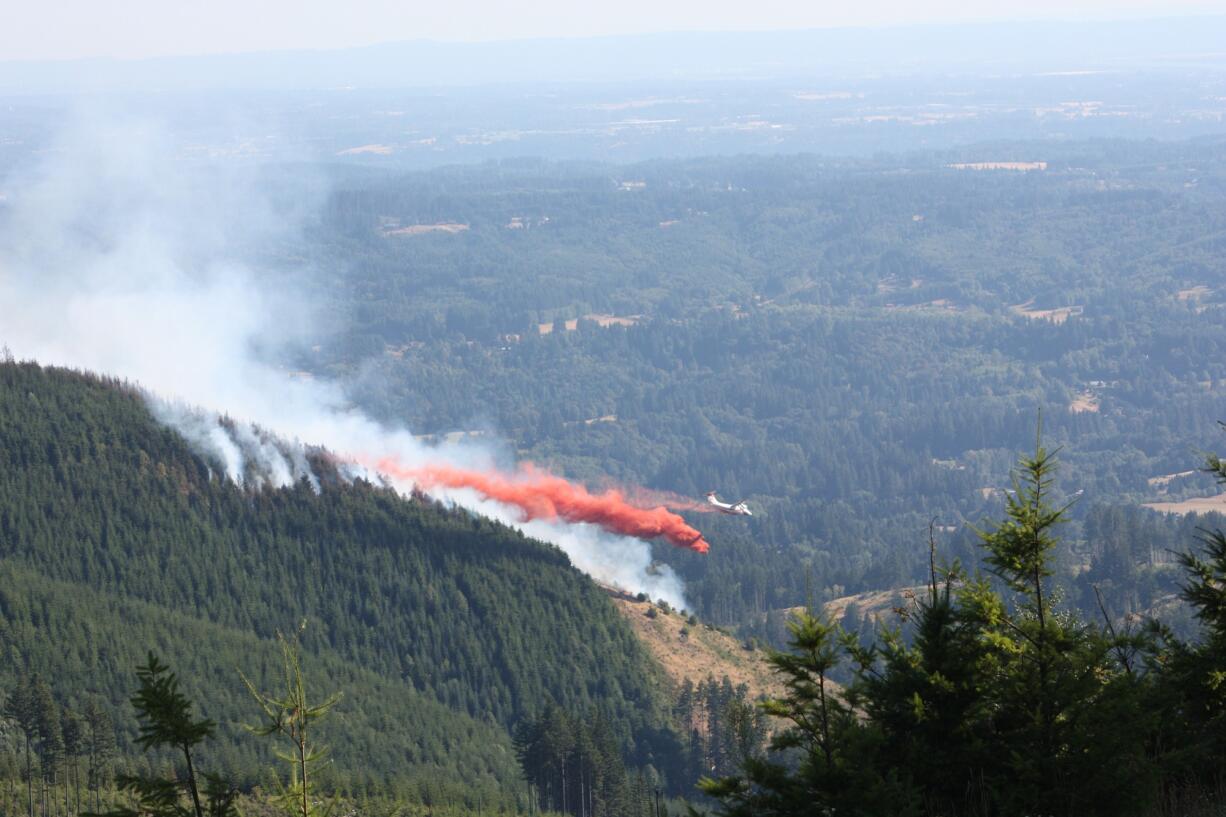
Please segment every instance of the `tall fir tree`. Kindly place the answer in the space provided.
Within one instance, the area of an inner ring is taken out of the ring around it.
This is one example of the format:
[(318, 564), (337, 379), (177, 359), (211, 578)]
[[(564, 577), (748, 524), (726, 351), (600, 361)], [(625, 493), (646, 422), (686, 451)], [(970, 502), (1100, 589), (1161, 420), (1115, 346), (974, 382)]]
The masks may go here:
[[(207, 718), (195, 719), (191, 701), (182, 693), (178, 677), (150, 651), (145, 664), (137, 667), (138, 689), (131, 700), (139, 718), (138, 745), (147, 750), (168, 749), (183, 759), (182, 779), (124, 775), (119, 778), (120, 787), (137, 799), (137, 807), (122, 806), (106, 813), (108, 817), (234, 817), (237, 791), (218, 774), (201, 774), (196, 764), (196, 752), (199, 745), (214, 735), (215, 723)], [(182, 805), (186, 797), (189, 806)]]
[(292, 640), (278, 632), (278, 642), (281, 653), (284, 688), (281, 692), (274, 694), (261, 693), (246, 675), (242, 675), (243, 682), (262, 710), (264, 720), (260, 725), (247, 727), (256, 735), (282, 737), (290, 743), (290, 752), (277, 751), (277, 756), (290, 765), (290, 783), (282, 786), (280, 804), (291, 817), (325, 817), (331, 813), (331, 807), (321, 807), (312, 795), (311, 785), (314, 772), (327, 755), (328, 749), (316, 740), (316, 727), (340, 699), (340, 694), (334, 694), (317, 703), (311, 704), (302, 668), (299, 638), (304, 622)]
[(35, 700), (33, 679), (23, 675), (14, 687), (6, 702), (5, 715), (15, 723), (23, 739), (24, 761), (23, 777), (26, 783), (27, 803), (27, 817), (34, 817), (34, 805), (33, 786), (34, 782), (33, 765), (34, 747), (38, 737), (38, 717)]
[(86, 787), (92, 798), (92, 811), (97, 812), (101, 809), (100, 797), (102, 791), (110, 782), (114, 757), (116, 749), (114, 725), (109, 714), (96, 697), (91, 696), (87, 702), (84, 713), (83, 751), (87, 758)]
[(64, 747), (61, 728), (60, 709), (48, 684), (43, 679), (35, 677), (32, 690), (34, 711), (38, 737), (37, 744), (37, 754), (39, 759), (41, 783), (41, 809), (44, 817), (52, 810), (55, 793), (54, 788), (64, 756)]

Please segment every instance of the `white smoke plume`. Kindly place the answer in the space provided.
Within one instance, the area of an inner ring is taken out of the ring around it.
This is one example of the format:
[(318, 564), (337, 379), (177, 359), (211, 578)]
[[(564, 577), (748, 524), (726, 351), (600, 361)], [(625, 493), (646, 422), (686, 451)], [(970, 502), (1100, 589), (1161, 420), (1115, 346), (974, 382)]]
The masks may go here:
[[(0, 340), (18, 357), (105, 373), (133, 381), (148, 391), (152, 413), (187, 438), (203, 456), (240, 484), (281, 486), (308, 479), (318, 486), (306, 460), (304, 443), (371, 461), (389, 455), (408, 465), (442, 463), (468, 468), (489, 468), (504, 458), (490, 446), (471, 443), (427, 447), (404, 428), (387, 428), (353, 407), (339, 384), (292, 376), (272, 361), (306, 336), (303, 330), (324, 314), (292, 285), (300, 279), (256, 262), (268, 248), (290, 246), (322, 199), (325, 184), (305, 182), (294, 210), (287, 212), (259, 186), (256, 168), (189, 160), (176, 151), (156, 122), (77, 117), (37, 167), (17, 170), (0, 181)], [(576, 566), (599, 581), (685, 607), (682, 583), (670, 568), (653, 566), (648, 544), (588, 526), (542, 521), (522, 523), (513, 510), (465, 492), (440, 492), (439, 497), (510, 524), (565, 551)]]

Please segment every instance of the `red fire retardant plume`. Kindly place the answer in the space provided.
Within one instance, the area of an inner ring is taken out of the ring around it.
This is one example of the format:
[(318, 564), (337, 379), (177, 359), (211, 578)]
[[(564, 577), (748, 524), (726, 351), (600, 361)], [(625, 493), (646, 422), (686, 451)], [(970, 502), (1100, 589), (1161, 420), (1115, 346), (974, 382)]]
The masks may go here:
[(594, 495), (584, 487), (524, 464), (516, 475), (472, 471), (446, 466), (405, 467), (393, 459), (381, 459), (376, 464), (376, 470), (395, 478), (412, 481), (425, 490), (438, 487), (471, 489), (489, 499), (519, 508), (525, 520), (554, 519), (595, 524), (611, 532), (643, 539), (665, 538), (672, 544), (706, 554), (710, 547), (699, 531), (687, 524), (683, 518), (662, 506), (650, 508), (637, 507), (626, 500), (622, 492), (613, 488)]

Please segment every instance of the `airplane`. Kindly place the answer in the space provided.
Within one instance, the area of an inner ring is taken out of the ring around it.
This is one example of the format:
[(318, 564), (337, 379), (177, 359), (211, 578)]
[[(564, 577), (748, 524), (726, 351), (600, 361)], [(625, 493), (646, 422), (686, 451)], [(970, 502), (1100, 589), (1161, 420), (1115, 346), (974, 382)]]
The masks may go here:
[(729, 503), (722, 502), (716, 497), (716, 492), (713, 491), (706, 494), (707, 502), (724, 514), (736, 515), (753, 516), (752, 512), (748, 508), (745, 502)]

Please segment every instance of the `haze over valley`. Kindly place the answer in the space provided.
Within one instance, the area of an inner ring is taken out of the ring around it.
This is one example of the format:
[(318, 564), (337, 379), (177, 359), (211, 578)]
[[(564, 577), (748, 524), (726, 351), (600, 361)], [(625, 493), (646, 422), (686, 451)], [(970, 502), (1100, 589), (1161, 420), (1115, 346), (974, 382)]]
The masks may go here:
[(0, 814), (63, 815), (571, 814), (580, 817), (701, 814), (1219, 814), (1226, 553), (1221, 428), (1226, 402), (1226, 17), (1114, 17), (448, 43), (424, 40), (304, 51), (0, 62)]

